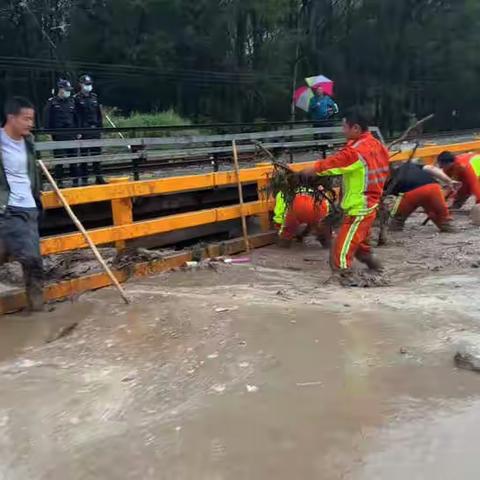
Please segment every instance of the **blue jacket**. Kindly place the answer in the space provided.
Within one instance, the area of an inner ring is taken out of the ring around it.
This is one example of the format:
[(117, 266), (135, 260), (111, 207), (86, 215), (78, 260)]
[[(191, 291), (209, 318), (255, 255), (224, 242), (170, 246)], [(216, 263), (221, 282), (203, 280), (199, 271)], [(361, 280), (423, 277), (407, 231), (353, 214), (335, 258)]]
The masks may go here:
[(314, 121), (321, 121), (328, 120), (332, 117), (339, 112), (338, 106), (331, 97), (325, 94), (322, 98), (315, 95), (310, 101), (309, 110), (310, 118)]

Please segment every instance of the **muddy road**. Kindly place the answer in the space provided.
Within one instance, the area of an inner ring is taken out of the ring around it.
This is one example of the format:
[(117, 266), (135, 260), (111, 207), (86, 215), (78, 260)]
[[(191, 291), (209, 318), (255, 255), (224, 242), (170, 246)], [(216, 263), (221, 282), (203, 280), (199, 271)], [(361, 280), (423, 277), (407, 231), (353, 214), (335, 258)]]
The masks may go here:
[(432, 225), (420, 230), (421, 216), (416, 216), (404, 234), (396, 234), (392, 245), (378, 251), (388, 267), (393, 286), (373, 289), (342, 289), (328, 282), (327, 254), (314, 241), (286, 252), (270, 247), (253, 252), (250, 264), (177, 272), (127, 284), (126, 289), (135, 302), (129, 308), (122, 305), (115, 291), (110, 289), (84, 295), (77, 302), (61, 304), (52, 312), (33, 317), (9, 316), (0, 323), (2, 361), (0, 368), (0, 480), (46, 479), (51, 480), (138, 480), (346, 479), (359, 480), (477, 479), (479, 469), (480, 375), (454, 368), (453, 357), (459, 344), (480, 344), (479, 252), (480, 230), (470, 227), (465, 216), (459, 216), (460, 233), (439, 236)]

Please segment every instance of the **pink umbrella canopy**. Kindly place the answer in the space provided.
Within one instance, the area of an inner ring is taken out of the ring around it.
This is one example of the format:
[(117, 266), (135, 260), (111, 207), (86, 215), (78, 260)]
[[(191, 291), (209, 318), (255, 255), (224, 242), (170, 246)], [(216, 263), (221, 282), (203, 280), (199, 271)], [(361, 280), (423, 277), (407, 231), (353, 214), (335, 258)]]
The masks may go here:
[(313, 89), (320, 87), (322, 87), (325, 94), (330, 95), (328, 96), (333, 96), (334, 88), (334, 82), (325, 76), (323, 75), (320, 75), (306, 78), (307, 85)]
[(307, 112), (309, 111), (310, 100), (312, 99), (314, 95), (312, 90), (310, 87), (302, 86), (295, 91), (293, 100), (296, 107), (301, 109)]
[(321, 75), (310, 77), (305, 79), (308, 86), (303, 86), (299, 88), (295, 91), (293, 99), (295, 106), (307, 112), (309, 111), (309, 105), (311, 100), (314, 95), (313, 90), (319, 87), (323, 88), (324, 93), (330, 96), (333, 96), (334, 88), (334, 82), (325, 76)]

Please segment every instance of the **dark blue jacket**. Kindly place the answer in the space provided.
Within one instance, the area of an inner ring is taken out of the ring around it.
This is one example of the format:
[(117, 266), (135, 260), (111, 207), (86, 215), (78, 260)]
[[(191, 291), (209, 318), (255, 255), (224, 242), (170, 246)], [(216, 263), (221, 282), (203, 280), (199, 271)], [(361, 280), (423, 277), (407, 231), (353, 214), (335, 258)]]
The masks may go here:
[(339, 111), (338, 105), (334, 102), (332, 98), (327, 95), (320, 97), (315, 95), (310, 102), (309, 109), (309, 113), (311, 120), (316, 121), (322, 121), (331, 119), (334, 115), (338, 113)]

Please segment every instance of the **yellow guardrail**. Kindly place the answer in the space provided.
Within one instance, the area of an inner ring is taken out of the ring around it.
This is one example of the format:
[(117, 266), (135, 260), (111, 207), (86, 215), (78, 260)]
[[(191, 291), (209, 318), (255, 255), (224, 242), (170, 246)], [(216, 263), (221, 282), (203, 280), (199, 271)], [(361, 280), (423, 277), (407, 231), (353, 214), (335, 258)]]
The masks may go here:
[[(105, 185), (62, 190), (66, 199), (72, 206), (99, 202), (110, 201), (112, 206), (113, 226), (88, 231), (96, 245), (115, 243), (120, 249), (129, 240), (223, 221), (241, 218), (240, 205), (191, 212), (163, 217), (147, 221), (133, 222), (132, 198), (139, 197), (162, 195), (236, 185), (237, 181), (236, 174), (232, 171), (192, 175), (134, 182), (127, 181)], [(271, 199), (266, 198), (265, 189), (273, 167), (268, 164), (260, 164), (253, 168), (242, 169), (240, 173), (240, 181), (245, 184), (257, 183), (260, 201), (245, 204), (245, 212), (248, 216), (257, 215), (261, 221), (262, 231), (269, 231), (269, 215), (273, 205)], [(43, 255), (62, 253), (86, 247), (85, 238), (79, 233), (42, 238), (41, 249)], [(480, 151), (480, 141), (466, 143), (424, 147), (418, 150), (416, 156), (431, 164), (444, 149), (454, 152)], [(54, 192), (46, 192), (41, 199), (46, 209), (62, 208), (60, 203)], [(393, 161), (406, 161), (411, 153), (407, 151), (398, 153), (393, 157)], [(312, 163), (308, 162), (289, 165), (293, 170), (299, 171)]]
[[(202, 190), (236, 185), (238, 176), (232, 171), (197, 175), (191, 175), (144, 181), (119, 181), (106, 185), (62, 190), (66, 198), (72, 206), (109, 201), (112, 207), (113, 226), (88, 231), (94, 242), (99, 245), (115, 243), (118, 249), (124, 248), (126, 241), (148, 236), (228, 220), (241, 218), (241, 207), (237, 205), (160, 217), (152, 220), (133, 222), (133, 198)], [(268, 245), (274, 241), (275, 234), (270, 231), (270, 213), (273, 207), (273, 201), (266, 196), (265, 189), (268, 183), (268, 176), (272, 171), (272, 165), (263, 163), (240, 171), (240, 181), (245, 184), (256, 183), (260, 200), (245, 204), (244, 211), (247, 216), (259, 216), (262, 233), (250, 238), (252, 248)], [(110, 279), (103, 272), (48, 285), (45, 289), (45, 300), (57, 300), (110, 285)], [(115, 270), (114, 273), (119, 281), (124, 282), (131, 276), (143, 276), (168, 270), (179, 266), (192, 259), (192, 252), (182, 252), (172, 256), (134, 266), (133, 270), (125, 269)], [(73, 251), (87, 246), (81, 234), (72, 233), (43, 238), (41, 242), (42, 255)], [(480, 141), (466, 143), (438, 146), (429, 146), (418, 150), (416, 156), (431, 164), (444, 149), (454, 152), (480, 151)], [(15, 311), (25, 306), (25, 293), (19, 290), (0, 294), (0, 314)], [(209, 256), (227, 255), (241, 252), (244, 248), (244, 241), (238, 240), (210, 246), (204, 253)], [(42, 197), (43, 204), (46, 209), (62, 208), (54, 192), (45, 192)], [(400, 152), (392, 160), (397, 161), (406, 161), (409, 157), (411, 152)], [(292, 170), (299, 171), (312, 163), (292, 164)]]

